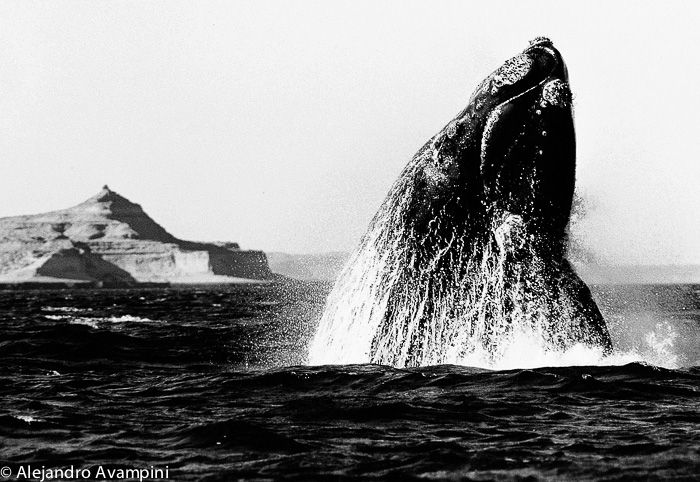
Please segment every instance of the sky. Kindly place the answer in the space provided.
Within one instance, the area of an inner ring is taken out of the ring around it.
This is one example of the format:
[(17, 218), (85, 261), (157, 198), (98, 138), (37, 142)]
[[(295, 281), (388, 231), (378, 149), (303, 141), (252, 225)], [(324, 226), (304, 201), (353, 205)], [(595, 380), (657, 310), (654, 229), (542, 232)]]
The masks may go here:
[(243, 248), (298, 253), (349, 251), (355, 246), (404, 165), (423, 144), (465, 106), (477, 83), (538, 36), (550, 37), (567, 62), (574, 99), (578, 147), (577, 186), (587, 209), (575, 233), (599, 260), (610, 263), (676, 264), (700, 262), (700, 166), (697, 141), (700, 136), (700, 49), (700, 3), (692, 1), (351, 1), (109, 2), (103, 1), (41, 2), (1, 1), (0, 7), (0, 216), (38, 213), (76, 205), (99, 191), (104, 184), (141, 206), (171, 233), (183, 239), (239, 242)]

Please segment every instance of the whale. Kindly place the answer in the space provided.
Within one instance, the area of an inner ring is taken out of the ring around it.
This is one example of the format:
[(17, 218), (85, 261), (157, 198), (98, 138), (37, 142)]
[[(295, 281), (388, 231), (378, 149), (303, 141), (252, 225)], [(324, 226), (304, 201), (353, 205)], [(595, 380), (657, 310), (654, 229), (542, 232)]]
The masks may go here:
[(590, 292), (567, 258), (568, 230), (575, 188), (576, 144), (572, 98), (567, 68), (562, 56), (550, 39), (539, 37), (531, 41), (526, 49), (503, 63), (480, 83), (464, 108), (417, 152), (400, 174), (331, 291), (317, 329), (308, 349), (310, 364), (349, 363), (373, 363), (402, 367), (455, 363), (477, 355), (491, 363), (497, 362), (514, 343), (532, 343), (543, 352), (562, 352), (580, 345), (609, 354), (613, 347), (605, 321)]

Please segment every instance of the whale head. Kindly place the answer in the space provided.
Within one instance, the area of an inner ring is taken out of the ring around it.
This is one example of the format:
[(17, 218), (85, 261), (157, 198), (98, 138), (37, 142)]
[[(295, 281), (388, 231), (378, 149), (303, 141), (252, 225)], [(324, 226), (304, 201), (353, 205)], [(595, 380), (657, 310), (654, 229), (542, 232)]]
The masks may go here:
[(575, 178), (575, 138), (571, 94), (566, 66), (561, 55), (547, 38), (537, 37), (523, 52), (508, 60), (479, 84), (465, 109), (433, 138), (419, 154), (425, 156), (424, 181), (430, 195), (452, 196), (460, 200), (469, 216), (467, 224), (480, 222), (472, 214), (481, 211), (485, 220), (512, 215), (520, 218), (529, 231), (546, 235), (547, 239), (563, 240), (571, 210)]

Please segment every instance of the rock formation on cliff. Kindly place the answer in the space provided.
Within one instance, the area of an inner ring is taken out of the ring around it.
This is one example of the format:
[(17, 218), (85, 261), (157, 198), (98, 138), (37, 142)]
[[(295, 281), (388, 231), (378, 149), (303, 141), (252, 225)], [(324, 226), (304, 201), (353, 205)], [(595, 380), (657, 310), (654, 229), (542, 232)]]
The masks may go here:
[(141, 207), (104, 186), (100, 192), (86, 201), (72, 208), (41, 214), (0, 218), (0, 283), (55, 281), (77, 283), (82, 282), (121, 286), (147, 282), (191, 283), (228, 283), (248, 279), (263, 280), (273, 278), (264, 252), (241, 250), (236, 243), (203, 243), (180, 240), (169, 233), (146, 214)]

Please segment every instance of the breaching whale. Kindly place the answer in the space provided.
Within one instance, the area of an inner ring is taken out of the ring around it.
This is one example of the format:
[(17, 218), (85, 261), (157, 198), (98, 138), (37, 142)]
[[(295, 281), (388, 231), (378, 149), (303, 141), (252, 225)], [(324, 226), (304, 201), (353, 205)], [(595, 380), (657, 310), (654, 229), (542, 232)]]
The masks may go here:
[(478, 352), (491, 361), (497, 361), (508, 345), (522, 335), (544, 351), (563, 351), (580, 344), (610, 352), (612, 346), (606, 324), (585, 283), (577, 275), (566, 257), (567, 231), (574, 193), (576, 148), (571, 94), (565, 62), (550, 40), (540, 37), (486, 78), (473, 93), (466, 108), (419, 150), (396, 181), (329, 295), (323, 315), (309, 349), (309, 363), (377, 363), (400, 367), (456, 363)]

